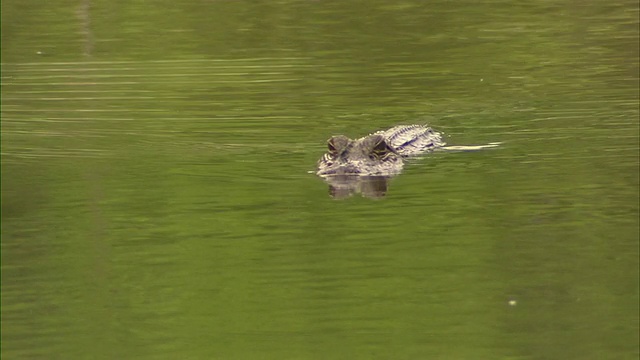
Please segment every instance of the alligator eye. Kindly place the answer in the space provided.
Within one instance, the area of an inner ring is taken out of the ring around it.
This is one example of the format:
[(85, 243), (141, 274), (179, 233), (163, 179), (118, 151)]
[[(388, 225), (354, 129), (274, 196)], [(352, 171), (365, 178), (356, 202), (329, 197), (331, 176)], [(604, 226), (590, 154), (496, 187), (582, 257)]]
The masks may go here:
[(341, 152), (347, 148), (349, 144), (350, 140), (345, 136), (340, 135), (338, 136), (334, 136), (329, 139), (327, 143), (328, 149), (329, 152), (333, 154), (337, 154)]
[(328, 150), (330, 154), (336, 155), (339, 151), (339, 147), (334, 143), (334, 139), (330, 139), (327, 144)]
[(383, 152), (387, 151), (387, 147), (385, 142), (384, 141), (379, 143), (375, 146), (374, 151), (379, 152)]
[(337, 150), (331, 141), (329, 141), (328, 144), (328, 148), (329, 152), (333, 153), (337, 152)]
[(385, 141), (383, 140), (382, 140), (375, 145), (372, 151), (376, 156), (380, 157), (384, 155), (389, 152), (389, 148)]

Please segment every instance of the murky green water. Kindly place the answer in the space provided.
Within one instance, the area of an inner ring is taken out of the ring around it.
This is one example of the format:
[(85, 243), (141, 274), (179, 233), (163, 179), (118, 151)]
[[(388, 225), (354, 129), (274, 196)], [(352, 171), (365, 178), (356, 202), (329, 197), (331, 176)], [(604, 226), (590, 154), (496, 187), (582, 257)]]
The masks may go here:
[[(82, 0), (45, 3), (31, 0), (2, 2), (2, 359), (634, 359), (638, 357), (639, 130), (638, 5), (633, 1), (485, 3), (279, 1), (267, 3), (237, 1), (139, 2)], [(427, 123), (445, 133), (451, 146), (503, 142), (499, 148), (484, 151), (436, 153), (408, 164), (403, 174), (391, 180), (386, 197), (377, 200), (356, 196), (339, 201), (328, 197), (327, 184), (311, 173), (328, 137), (340, 133), (355, 137), (402, 123)]]

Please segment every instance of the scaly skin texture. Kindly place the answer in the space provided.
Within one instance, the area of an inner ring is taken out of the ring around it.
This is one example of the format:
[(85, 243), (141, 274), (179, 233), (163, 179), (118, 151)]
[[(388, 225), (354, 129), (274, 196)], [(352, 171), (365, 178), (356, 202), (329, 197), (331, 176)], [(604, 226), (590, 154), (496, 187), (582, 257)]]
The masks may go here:
[(422, 154), (444, 146), (441, 135), (427, 126), (417, 125), (400, 125), (384, 131), (380, 131), (370, 135), (354, 140), (342, 135), (334, 136), (328, 140), (328, 150), (318, 162), (317, 175), (325, 177), (350, 175), (357, 176), (392, 176), (400, 173), (403, 167), (403, 158)]

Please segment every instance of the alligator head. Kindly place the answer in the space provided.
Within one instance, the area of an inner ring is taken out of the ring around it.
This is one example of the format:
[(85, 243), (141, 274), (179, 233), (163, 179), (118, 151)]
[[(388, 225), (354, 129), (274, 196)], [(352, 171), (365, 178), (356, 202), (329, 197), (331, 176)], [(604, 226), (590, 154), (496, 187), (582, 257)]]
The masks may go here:
[(389, 176), (397, 174), (402, 170), (403, 165), (402, 156), (397, 153), (387, 142), (384, 136), (380, 134), (373, 134), (362, 138), (354, 140), (342, 135), (334, 136), (328, 140), (328, 150), (318, 162), (317, 175), (322, 176), (352, 175), (367, 176)]

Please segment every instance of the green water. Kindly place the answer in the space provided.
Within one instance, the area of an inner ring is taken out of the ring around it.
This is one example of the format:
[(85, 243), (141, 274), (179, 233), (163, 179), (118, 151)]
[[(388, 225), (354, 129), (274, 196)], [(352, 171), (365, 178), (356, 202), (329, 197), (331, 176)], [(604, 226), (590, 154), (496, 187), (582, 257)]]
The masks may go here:
[[(639, 355), (639, 199), (639, 117), (638, 4), (634, 1), (552, 2), (516, 3), (512, 2), (328, 1), (77, 1), (49, 2), (8, 0), (2, 2), (2, 359), (637, 359)], [(391, 180), (385, 198), (331, 199), (327, 184), (312, 173), (330, 135), (362, 136), (397, 124), (426, 123), (445, 134), (449, 145), (475, 145), (502, 142), (499, 148), (473, 152), (440, 152), (409, 163), (401, 175)]]

